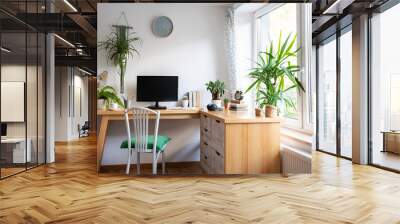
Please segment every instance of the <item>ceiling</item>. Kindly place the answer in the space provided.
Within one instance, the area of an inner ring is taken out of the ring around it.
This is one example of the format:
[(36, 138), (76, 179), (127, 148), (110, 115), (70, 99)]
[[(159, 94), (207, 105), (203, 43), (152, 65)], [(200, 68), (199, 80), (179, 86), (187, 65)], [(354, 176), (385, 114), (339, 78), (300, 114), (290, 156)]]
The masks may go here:
[[(96, 74), (96, 46), (97, 42), (96, 38), (97, 16), (96, 8), (98, 3), (111, 2), (171, 2), (170, 0), (141, 1), (137, 0), (48, 0), (0, 0), (0, 24), (3, 35), (4, 41), (14, 42), (7, 47), (13, 48), (14, 55), (18, 52), (22, 54), (30, 53), (35, 48), (35, 44), (28, 44), (27, 52), (24, 52), (25, 40), (19, 32), (25, 32), (26, 27), (30, 31), (49, 32), (53, 32), (59, 35), (55, 38), (56, 52), (56, 65), (72, 65), (86, 68)], [(366, 11), (374, 9), (389, 1), (390, 0), (312, 0), (312, 6), (313, 14), (312, 21), (313, 43), (315, 44), (328, 37), (334, 34), (336, 30), (351, 24), (352, 18)], [(304, 2), (304, 0), (288, 0), (284, 2)], [(228, 3), (233, 1), (221, 0), (215, 2)], [(272, 0), (268, 3), (277, 2), (283, 2), (280, 0)], [(195, 1), (198, 2), (210, 2), (205, 0)], [(174, 2), (179, 2), (179, 0), (171, 0)]]
[(354, 17), (357, 17), (362, 14), (368, 12), (373, 12), (385, 4), (392, 0), (312, 0), (313, 15), (312, 18), (312, 29), (313, 43), (317, 44), (328, 38), (336, 33), (337, 31), (342, 29), (351, 24)]

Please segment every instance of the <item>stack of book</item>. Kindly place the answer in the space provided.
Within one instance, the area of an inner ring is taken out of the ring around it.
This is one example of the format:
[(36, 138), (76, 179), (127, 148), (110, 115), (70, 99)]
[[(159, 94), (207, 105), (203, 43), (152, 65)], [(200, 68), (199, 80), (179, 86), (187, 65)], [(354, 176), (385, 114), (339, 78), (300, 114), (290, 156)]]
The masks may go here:
[(188, 94), (189, 103), (189, 107), (201, 107), (201, 92), (199, 91), (190, 91)]
[(243, 101), (235, 100), (231, 100), (230, 105), (230, 110), (239, 111), (246, 111), (248, 109), (248, 105), (242, 100)]

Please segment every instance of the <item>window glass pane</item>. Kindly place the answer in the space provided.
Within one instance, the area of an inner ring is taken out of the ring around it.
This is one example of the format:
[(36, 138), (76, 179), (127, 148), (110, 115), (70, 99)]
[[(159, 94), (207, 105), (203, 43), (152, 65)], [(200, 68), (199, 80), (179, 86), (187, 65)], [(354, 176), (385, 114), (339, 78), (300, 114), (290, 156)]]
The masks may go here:
[(308, 77), (308, 93), (307, 97), (308, 115), (308, 123), (314, 126), (316, 118), (316, 69), (317, 69), (316, 62), (316, 46), (312, 45), (312, 51), (311, 68), (310, 77)]
[(400, 46), (398, 43), (398, 29), (394, 29), (398, 26), (398, 21), (400, 21), (400, 3), (392, 8), (380, 14), (377, 14), (372, 17), (372, 46), (372, 50), (371, 99), (371, 107), (372, 159), (372, 163), (400, 171), (400, 107), (399, 103), (400, 89), (400, 75), (398, 55), (400, 51)]
[(352, 158), (352, 32), (350, 31), (343, 34), (340, 38), (340, 67), (341, 71), (340, 74), (340, 109), (341, 131), (341, 155), (347, 157)]
[[(267, 47), (269, 47), (272, 41), (274, 46), (277, 46), (281, 32), (283, 41), (289, 34), (293, 35), (297, 34), (297, 4), (285, 4), (262, 16), (258, 20), (258, 42), (257, 44), (258, 52), (265, 52)], [(296, 108), (298, 108), (298, 92), (296, 89), (292, 89), (285, 93), (293, 102), (295, 106), (295, 108), (286, 108), (283, 102), (279, 105), (280, 113), (285, 117), (296, 119), (299, 119), (299, 112)], [(293, 57), (291, 61), (292, 64), (296, 64), (298, 59)], [(292, 84), (288, 79), (286, 82), (288, 88)], [(297, 46), (297, 43), (294, 45)]]
[(318, 62), (319, 68), (318, 75), (318, 115), (319, 113), (318, 122), (318, 144), (320, 150), (326, 151), (332, 153), (336, 153), (336, 73), (336, 39), (327, 43), (319, 46), (318, 51)]

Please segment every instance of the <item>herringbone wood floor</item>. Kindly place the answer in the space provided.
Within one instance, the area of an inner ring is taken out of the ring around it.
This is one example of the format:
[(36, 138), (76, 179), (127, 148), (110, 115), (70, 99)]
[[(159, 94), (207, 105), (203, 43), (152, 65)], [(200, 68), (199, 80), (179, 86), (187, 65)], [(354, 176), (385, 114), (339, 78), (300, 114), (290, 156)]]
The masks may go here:
[(78, 142), (57, 146), (57, 163), (40, 167), (22, 174), (0, 181), (0, 223), (179, 223), (386, 223), (400, 223), (400, 175), (366, 166), (353, 165), (348, 161), (320, 153), (315, 153), (313, 159), (313, 175), (298, 175), (287, 178), (275, 175), (216, 177), (142, 177), (126, 176), (120, 173), (96, 175), (96, 146), (94, 137)]

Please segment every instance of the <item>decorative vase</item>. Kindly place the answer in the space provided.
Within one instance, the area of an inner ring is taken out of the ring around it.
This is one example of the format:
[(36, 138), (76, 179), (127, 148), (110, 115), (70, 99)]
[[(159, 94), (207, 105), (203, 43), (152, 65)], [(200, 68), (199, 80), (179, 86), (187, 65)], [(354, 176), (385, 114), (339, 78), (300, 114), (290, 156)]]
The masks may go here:
[(182, 100), (182, 106), (183, 108), (187, 108), (189, 103), (189, 100)]
[(272, 118), (277, 117), (277, 108), (274, 106), (270, 105), (266, 105), (265, 108), (265, 116), (268, 117)]
[(221, 104), (221, 100), (219, 99), (217, 100), (212, 100), (212, 103), (216, 105), (218, 106), (216, 107), (221, 107), (222, 105)]
[(97, 102), (97, 108), (100, 110), (106, 110), (107, 108), (106, 109), (106, 104), (104, 99), (98, 99)]

